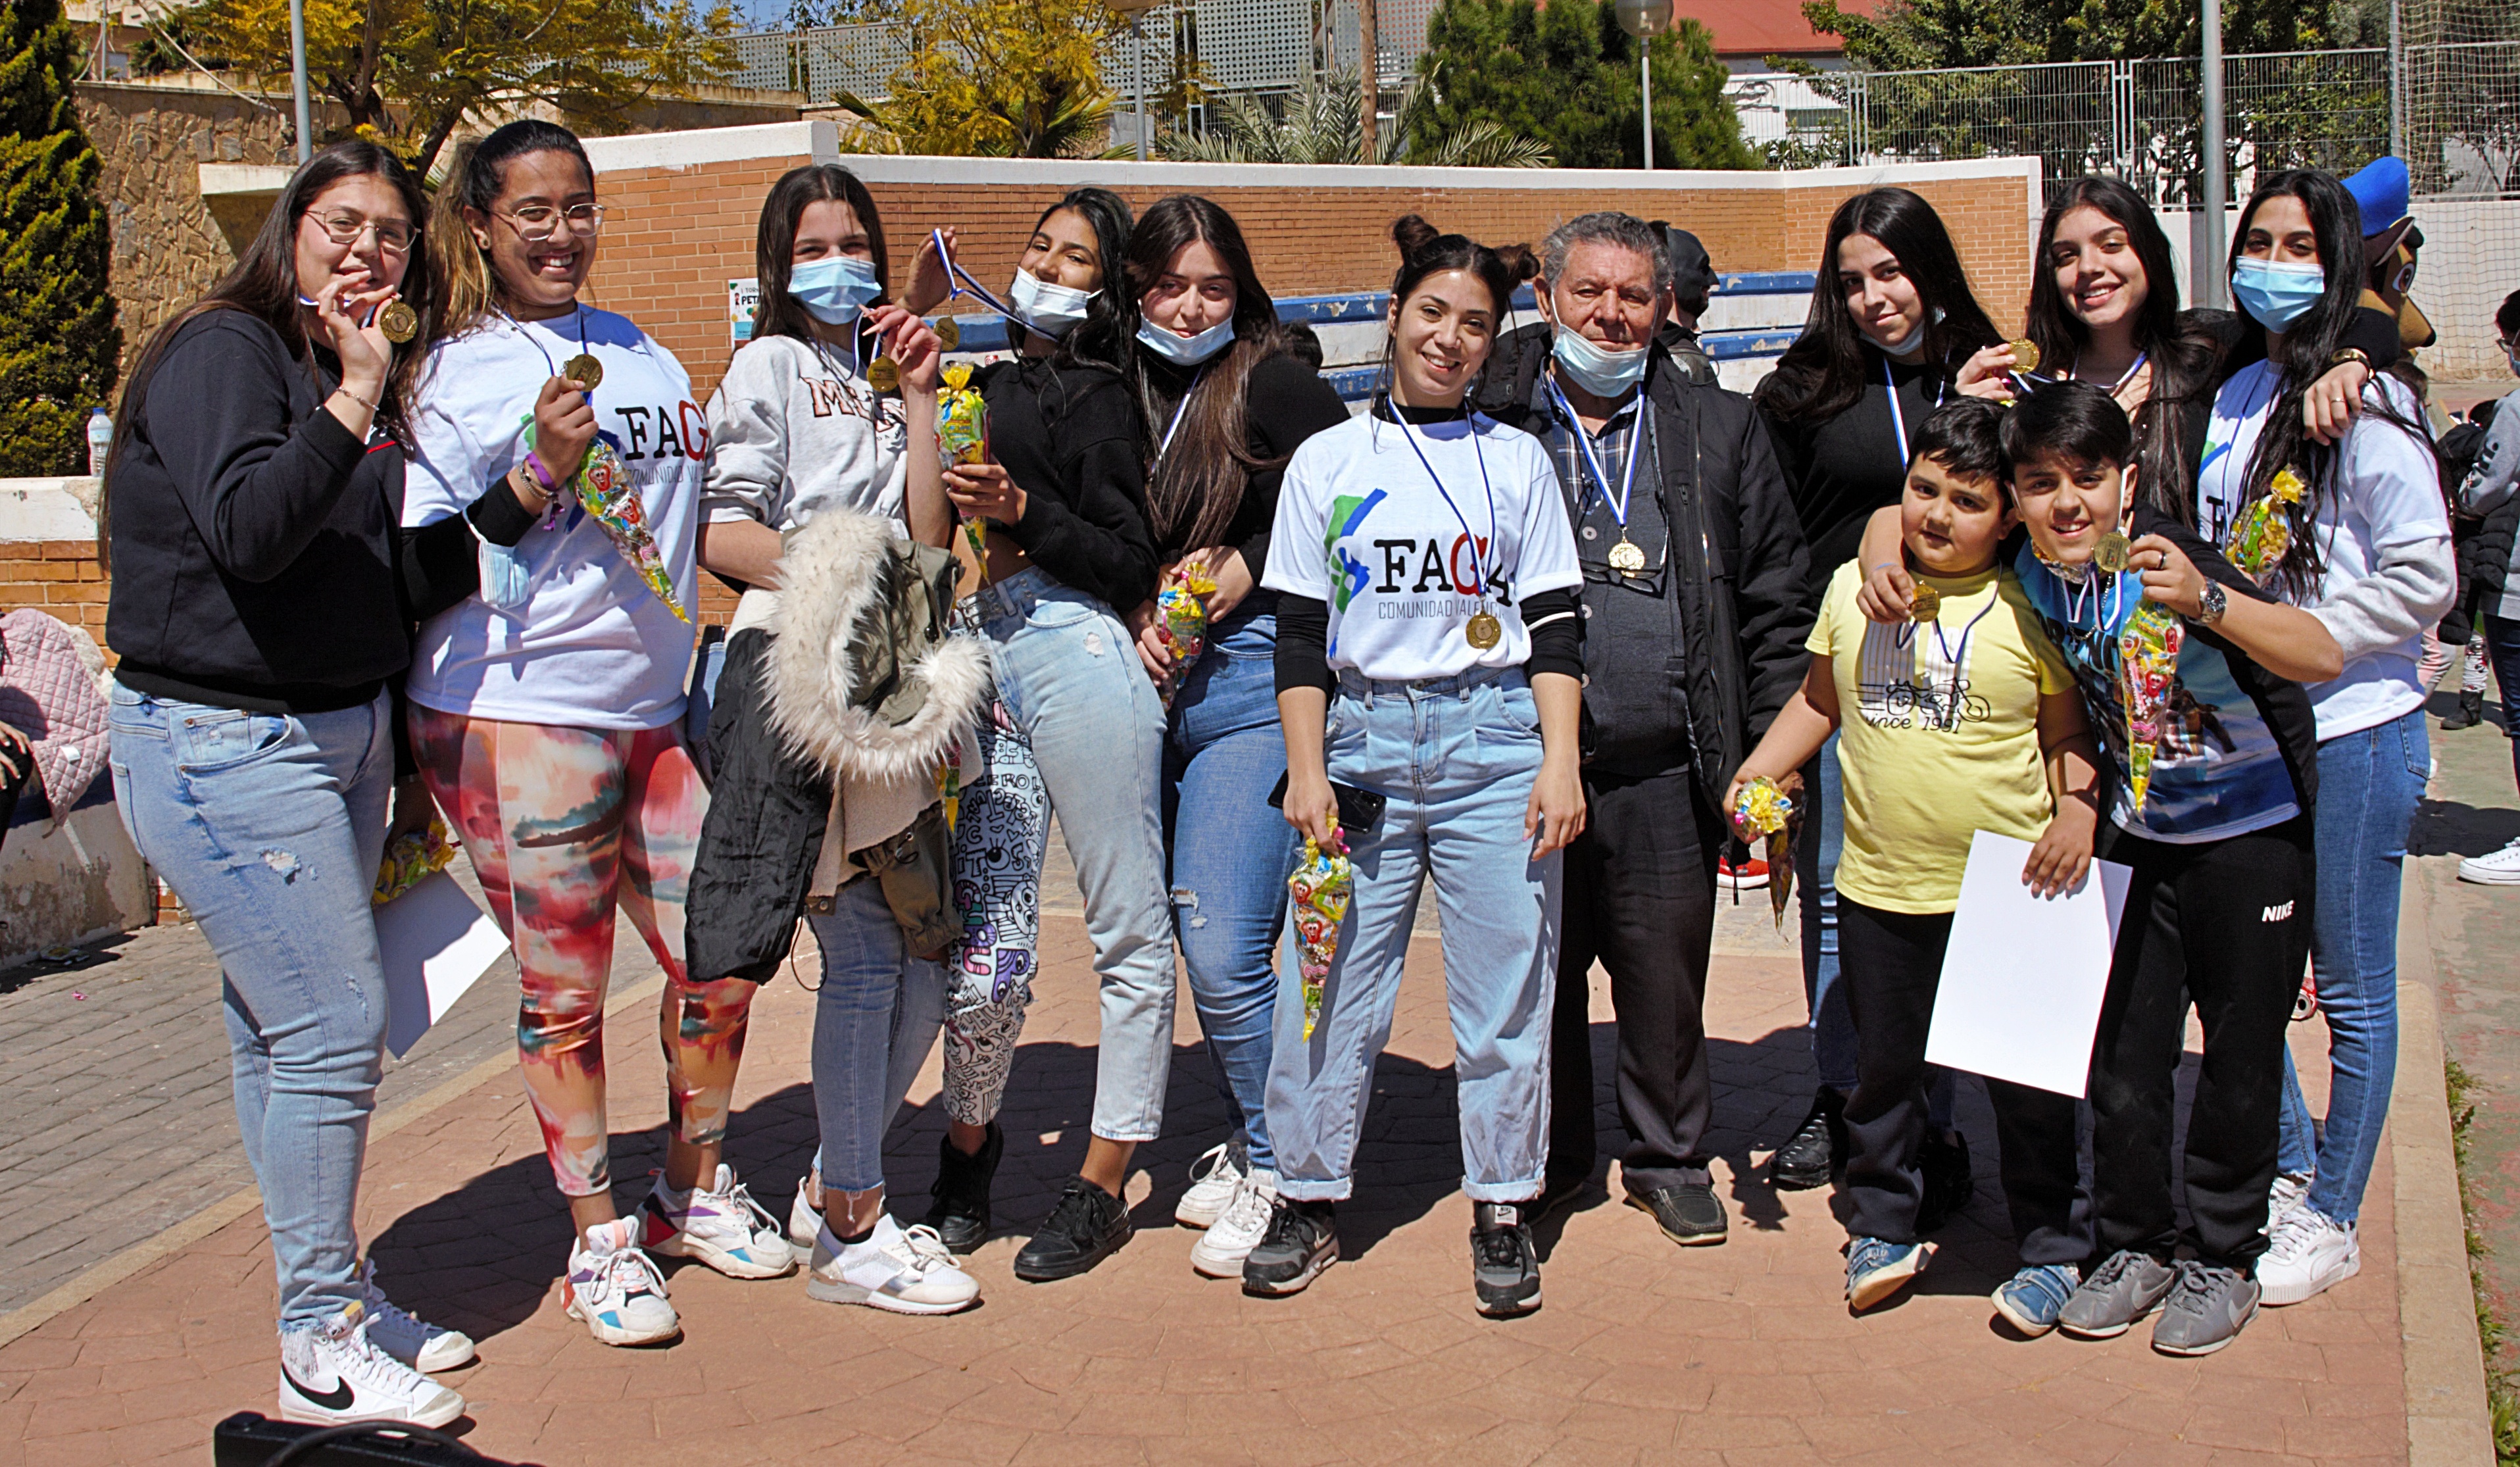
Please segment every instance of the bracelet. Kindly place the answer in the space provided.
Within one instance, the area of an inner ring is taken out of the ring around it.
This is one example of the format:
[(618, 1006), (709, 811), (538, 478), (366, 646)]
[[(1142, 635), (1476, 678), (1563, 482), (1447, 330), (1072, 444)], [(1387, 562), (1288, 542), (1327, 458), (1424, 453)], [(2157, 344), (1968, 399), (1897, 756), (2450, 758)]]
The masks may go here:
[(2367, 372), (2375, 370), (2369, 354), (2361, 348), (2352, 346), (2346, 346), (2339, 349), (2330, 356), (2326, 365), (2331, 368), (2350, 363), (2359, 363), (2364, 367)]
[(368, 408), (372, 414), (381, 412), (381, 406), (379, 402), (369, 399), (349, 390), (345, 384), (335, 389), (337, 393), (351, 397), (353, 401), (360, 403)]
[(529, 449), (524, 455), (521, 463), (539, 483), (545, 496), (555, 496), (559, 491), (557, 481), (535, 451)]

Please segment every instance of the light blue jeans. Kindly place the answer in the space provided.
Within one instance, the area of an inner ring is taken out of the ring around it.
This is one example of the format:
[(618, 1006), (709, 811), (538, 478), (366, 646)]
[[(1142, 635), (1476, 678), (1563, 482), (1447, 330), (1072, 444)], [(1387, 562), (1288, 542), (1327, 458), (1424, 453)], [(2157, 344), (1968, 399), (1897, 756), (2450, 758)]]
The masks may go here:
[(1560, 914), (1562, 852), (1534, 859), (1523, 819), (1544, 753), (1536, 704), (1523, 673), (1514, 669), (1415, 683), (1370, 682), (1347, 673), (1329, 704), (1326, 743), (1329, 780), (1386, 794), (1388, 805), (1372, 830), (1348, 834), (1356, 885), (1312, 1035), (1305, 1037), (1299, 947), (1291, 923), (1282, 959), (1266, 1110), (1283, 1195), (1296, 1200), (1337, 1200), (1351, 1194), (1355, 1152), (1371, 1101), (1374, 1062), (1388, 1040), (1422, 877), (1431, 874), (1439, 911), (1454, 1047), (1465, 1193), (1474, 1202), (1514, 1202), (1534, 1198), (1542, 1189), (1550, 1123), (1548, 1071)]
[(1034, 567), (977, 591), (980, 628), (991, 643), (998, 694), (1012, 720), (1027, 734), (1048, 798), (1076, 870), (1101, 987), (1101, 1031), (1092, 1134), (1108, 1140), (1140, 1143), (1158, 1137), (1170, 1065), (1175, 1006), (1175, 946), (1166, 887), (1160, 813), (1165, 711), (1122, 623), (1105, 604)]
[(1196, 1008), (1234, 1131), (1229, 1141), (1254, 1168), (1275, 1169), (1264, 1113), (1278, 978), (1271, 959), (1288, 902), (1287, 879), (1299, 854), (1300, 838), (1266, 798), (1286, 770), (1285, 748), (1275, 702), (1275, 612), (1265, 611), (1215, 627), (1205, 652), (1183, 681), (1172, 710), (1165, 763), (1165, 818), (1176, 932)]
[(2318, 745), (2318, 789), (2315, 811), (2316, 884), (2312, 952), (2319, 1008), (2329, 1029), (2331, 1073), (2326, 1125), (2316, 1132), (2286, 1050), (2278, 1169), (2288, 1173), (2317, 1172), (2307, 1204), (2340, 1225), (2356, 1222), (2387, 1115), (2397, 1065), (2397, 950), (2402, 870), (2409, 830), (2429, 773), (2428, 734), (2421, 708), (2372, 728), (2323, 741)]
[(940, 963), (906, 953), (901, 931), (876, 880), (862, 877), (839, 890), (832, 912), (810, 914), (808, 921), (823, 958), (812, 1049), (812, 1074), (821, 1143), (817, 1164), (826, 1187), (858, 1193), (884, 1185), (883, 1138), (939, 1031), (944, 1012), (945, 973)]
[(389, 698), (338, 711), (284, 716), (157, 699), (115, 683), (111, 690), (111, 769), (118, 809), (135, 846), (193, 915), (222, 965), (223, 1007), (233, 1054), (234, 1101), (245, 1151), (258, 1183), (274, 1254), (281, 1324), (286, 1329), (329, 1318), (361, 1297), (354, 1207), (382, 1061), (387, 1005), (370, 898), (384, 840), (393, 771)]

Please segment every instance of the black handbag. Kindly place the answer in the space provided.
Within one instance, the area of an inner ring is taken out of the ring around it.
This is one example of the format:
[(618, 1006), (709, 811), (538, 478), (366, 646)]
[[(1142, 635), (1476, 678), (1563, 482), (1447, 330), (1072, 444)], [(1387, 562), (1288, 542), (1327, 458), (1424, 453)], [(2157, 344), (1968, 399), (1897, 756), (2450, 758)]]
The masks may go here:
[(536, 1467), (483, 1456), (451, 1436), (426, 1428), (394, 1423), (371, 1423), (324, 1427), (271, 1420), (253, 1411), (236, 1413), (213, 1427), (213, 1467)]

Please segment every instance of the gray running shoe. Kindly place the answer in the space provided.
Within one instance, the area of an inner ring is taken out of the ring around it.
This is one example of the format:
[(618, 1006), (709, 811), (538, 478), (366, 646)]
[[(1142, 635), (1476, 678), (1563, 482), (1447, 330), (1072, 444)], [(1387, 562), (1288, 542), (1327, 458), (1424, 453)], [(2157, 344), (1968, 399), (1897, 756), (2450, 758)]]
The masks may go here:
[(2173, 1267), (2144, 1253), (2123, 1250), (2112, 1255), (2084, 1280), (2059, 1311), (2057, 1324), (2066, 1334), (2089, 1339), (2115, 1338), (2161, 1305), (2179, 1277)]
[(1535, 1246), (1523, 1204), (1473, 1204), (1474, 1224), (1470, 1237), (1478, 1313), (1492, 1317), (1508, 1317), (1529, 1312), (1541, 1307), (1541, 1280)]
[(2228, 1267), (2191, 1261), (2177, 1263), (2177, 1284), (2170, 1293), (2155, 1323), (2151, 1344), (2158, 1352), (2181, 1356), (2209, 1354), (2231, 1343), (2255, 1314), (2262, 1297), (2257, 1281)]

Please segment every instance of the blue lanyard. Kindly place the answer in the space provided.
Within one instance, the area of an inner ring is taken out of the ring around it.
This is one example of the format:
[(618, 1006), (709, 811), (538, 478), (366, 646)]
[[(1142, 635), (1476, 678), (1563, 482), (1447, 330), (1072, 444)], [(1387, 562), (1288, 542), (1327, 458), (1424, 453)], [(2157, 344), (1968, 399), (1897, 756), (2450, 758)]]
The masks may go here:
[[(1942, 726), (1947, 730), (1956, 730), (1959, 719), (1961, 687), (1965, 669), (1965, 657), (1976, 626), (2002, 600), (1999, 572), (1990, 600), (1964, 626), (1957, 654), (1951, 647), (1938, 617), (1934, 624), (1935, 641), (1952, 666), (1951, 690)], [(1908, 644), (1912, 641), (1915, 628), (1912, 622), (1894, 634), (1894, 643)]]
[(1031, 330), (1013, 308), (983, 286), (953, 258), (939, 229), (931, 230), (931, 240), (949, 276), (949, 298), (968, 295), (975, 299), (986, 309), (1012, 324)]
[(1207, 368), (1202, 366), (1185, 392), (1172, 417), (1158, 448), (1155, 458), (1159, 465), (1176, 434), (1189, 403), (1206, 374)]
[[(1625, 473), (1615, 502), (1610, 499), (1610, 481), (1596, 453), (1591, 436), (1552, 378), (1546, 385), (1580, 451), (1582, 460), (1600, 489), (1605, 506), (1610, 507), (1623, 536), (1627, 529), (1634, 475), (1641, 453), (1644, 420), (1644, 404), (1641, 394), (1635, 405), (1637, 421), (1630, 434)], [(1589, 493), (1578, 497), (1578, 514), (1589, 500)]]
[[(1890, 358), (1884, 353), (1883, 360), (1885, 385), (1888, 389), (1889, 404), (1897, 437), (1900, 459), (1900, 474), (1904, 477), (1912, 460), (1909, 447), (1909, 441), (1904, 423), (1904, 414), (1899, 401), (1898, 386), (1892, 373)], [(1939, 392), (1932, 406), (1939, 407), (1942, 399)]]
[[(1447, 505), (1453, 512), (1472, 549), (1480, 579), (1478, 592), (1484, 604), (1488, 596), (1492, 573), (1464, 516), (1434, 470), (1400, 408), (1386, 395), (1384, 400), (1395, 423), (1401, 430)], [(1492, 486), (1485, 470), (1483, 453), (1474, 422), (1467, 422), (1471, 441), (1478, 462), (1491, 524), (1488, 552), (1492, 554), (1499, 550), (1496, 514)]]

